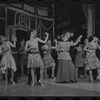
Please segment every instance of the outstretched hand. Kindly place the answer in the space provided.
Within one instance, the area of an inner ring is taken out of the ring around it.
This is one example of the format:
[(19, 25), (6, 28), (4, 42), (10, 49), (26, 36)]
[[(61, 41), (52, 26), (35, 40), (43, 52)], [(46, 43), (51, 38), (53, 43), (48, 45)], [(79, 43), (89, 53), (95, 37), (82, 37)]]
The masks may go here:
[(46, 36), (48, 36), (50, 35), (46, 32), (45, 31)]
[(81, 34), (78, 38), (78, 41), (80, 41), (83, 36)]
[(15, 37), (15, 41), (17, 41), (17, 37)]

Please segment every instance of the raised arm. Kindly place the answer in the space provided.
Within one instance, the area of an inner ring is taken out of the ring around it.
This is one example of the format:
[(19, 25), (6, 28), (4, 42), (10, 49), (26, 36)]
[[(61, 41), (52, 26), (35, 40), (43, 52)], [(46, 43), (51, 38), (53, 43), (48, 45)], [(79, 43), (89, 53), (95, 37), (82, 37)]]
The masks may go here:
[(82, 35), (80, 35), (75, 42), (71, 41), (71, 45), (69, 46), (74, 46), (78, 44), (80, 41), (82, 37)]
[(10, 46), (15, 48), (16, 46), (16, 42), (15, 40), (13, 45), (10, 41), (8, 42)]
[(15, 36), (14, 41), (13, 45), (9, 40), (8, 42), (11, 47), (15, 48), (16, 46), (17, 38)]
[(43, 40), (39, 38), (38, 37), (38, 42), (46, 44), (45, 43), (47, 42), (49, 35), (46, 31), (45, 34), (46, 34), (46, 38), (47, 39)]
[(56, 49), (57, 47), (57, 43), (58, 43), (56, 39), (55, 39), (54, 43), (55, 41), (55, 46), (51, 46), (51, 49)]

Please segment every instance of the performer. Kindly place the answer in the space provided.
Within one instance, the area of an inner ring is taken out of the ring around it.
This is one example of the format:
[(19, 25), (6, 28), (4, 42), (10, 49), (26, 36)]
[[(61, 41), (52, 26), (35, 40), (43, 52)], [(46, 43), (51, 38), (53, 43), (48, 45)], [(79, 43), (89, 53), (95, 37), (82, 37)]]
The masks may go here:
[(22, 75), (23, 77), (25, 70), (26, 65), (27, 67), (27, 53), (25, 51), (25, 40), (22, 40), (21, 43), (21, 45), (19, 49), (19, 53), (21, 56), (20, 64), (21, 66)]
[(50, 38), (44, 46), (42, 46), (42, 48), (44, 55), (43, 59), (45, 67), (44, 69), (45, 73), (45, 78), (47, 78), (47, 69), (51, 67), (52, 67), (52, 73), (51, 78), (55, 79), (55, 74), (54, 76), (55, 70), (55, 65), (56, 65), (54, 60), (51, 55), (52, 50), (51, 52), (52, 49), (56, 49), (57, 43), (56, 39), (55, 41), (56, 43), (55, 47), (51, 45), (51, 41)]
[(9, 68), (11, 71), (11, 81), (14, 85), (15, 84), (14, 79), (14, 72), (17, 70), (16, 67), (15, 61), (12, 55), (11, 51), (11, 47), (16, 47), (16, 37), (13, 45), (10, 41), (7, 40), (6, 36), (4, 36), (3, 38), (2, 36), (2, 41), (1, 50), (3, 51), (1, 51), (3, 54), (2, 61), (1, 59), (1, 64), (4, 64), (4, 67), (1, 68), (2, 73), (5, 73), (5, 84), (8, 84), (8, 77), (7, 79), (8, 73)]
[[(86, 74), (85, 67), (85, 52), (83, 48), (85, 47), (81, 44), (79, 44), (77, 48), (76, 46), (77, 53), (76, 51), (75, 61), (76, 73), (77, 77), (80, 77), (81, 71), (83, 71), (85, 75), (86, 75), (85, 72)], [(86, 76), (85, 76), (85, 77), (86, 77)]]
[(15, 62), (17, 70), (14, 74), (14, 82), (18, 83), (19, 72), (18, 59), (18, 53), (16, 49), (17, 48), (12, 48), (12, 52)]
[(93, 78), (92, 71), (93, 69), (97, 69), (98, 76), (99, 82), (100, 80), (100, 62), (96, 55), (96, 50), (99, 49), (100, 49), (100, 47), (98, 43), (98, 38), (96, 36), (92, 36), (90, 37), (89, 37), (88, 41), (85, 47), (84, 46), (84, 50), (88, 53), (86, 53), (86, 61), (85, 59), (86, 66), (86, 70), (90, 71), (89, 72), (91, 82), (92, 80), (93, 82)]
[(70, 46), (74, 46), (78, 44), (79, 43), (81, 38), (83, 37), (81, 36), (75, 41), (77, 42), (71, 42), (73, 41), (70, 42), (68, 41), (71, 36), (71, 33), (69, 32), (66, 33), (61, 36), (62, 41), (60, 42), (59, 43), (57, 49), (58, 53), (59, 51), (58, 58), (58, 66), (57, 71), (56, 82), (68, 82), (72, 81), (73, 82), (77, 81), (77, 79), (75, 71), (75, 67), (73, 63), (72, 64), (72, 60), (69, 53), (70, 47)]
[(2, 44), (1, 39), (2, 41), (2, 36), (0, 34), (0, 81), (3, 77), (1, 70), (1, 67), (5, 67), (3, 66), (5, 65), (1, 64), (2, 55), (3, 55), (1, 47)]
[(43, 75), (44, 65), (42, 59), (40, 55), (38, 46), (38, 42), (42, 43), (46, 43), (48, 39), (49, 34), (46, 32), (45, 31), (46, 37), (46, 39), (45, 40), (41, 40), (41, 39), (37, 37), (37, 30), (33, 30), (31, 33), (30, 40), (26, 42), (25, 51), (29, 52), (28, 59), (28, 61), (27, 68), (31, 68), (32, 83), (32, 86), (34, 86), (35, 82), (34, 78), (35, 76), (35, 69), (40, 67), (40, 78), (39, 83), (43, 86), (44, 86), (43, 81)]

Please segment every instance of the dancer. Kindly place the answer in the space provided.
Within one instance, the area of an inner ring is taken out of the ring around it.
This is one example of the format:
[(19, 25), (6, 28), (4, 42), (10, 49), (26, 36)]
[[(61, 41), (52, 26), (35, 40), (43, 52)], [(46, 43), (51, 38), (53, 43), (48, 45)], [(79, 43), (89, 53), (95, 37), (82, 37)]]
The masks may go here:
[[(3, 53), (1, 48), (2, 42), (2, 38), (4, 37), (0, 35), (0, 68), (4, 66), (4, 64), (1, 64), (1, 61)], [(1, 73), (1, 69), (0, 71)]]
[(1, 64), (4, 64), (4, 67), (1, 68), (2, 73), (5, 73), (5, 84), (8, 84), (8, 77), (7, 79), (8, 74), (8, 70), (11, 70), (11, 81), (14, 85), (15, 84), (14, 79), (14, 72), (17, 70), (16, 67), (15, 61), (12, 55), (11, 51), (11, 47), (16, 47), (16, 39), (17, 41), (16, 37), (13, 45), (11, 42), (7, 40), (6, 36), (4, 36), (3, 38), (2, 36), (2, 41), (1, 50), (3, 51), (1, 51), (3, 54), (1, 62)]
[(98, 43), (98, 38), (95, 36), (90, 36), (86, 45), (84, 48), (84, 49), (87, 53), (86, 54), (86, 61), (85, 59), (86, 66), (86, 70), (88, 70), (89, 71), (90, 79), (93, 83), (93, 78), (92, 71), (93, 69), (97, 69), (98, 76), (99, 82), (100, 80), (100, 62), (96, 55), (96, 52), (97, 48), (100, 49), (100, 47)]
[(40, 78), (39, 83), (43, 86), (44, 86), (43, 81), (43, 75), (44, 65), (42, 59), (40, 55), (38, 46), (38, 42), (42, 43), (46, 43), (48, 39), (49, 34), (46, 32), (45, 31), (46, 37), (46, 39), (45, 40), (41, 40), (41, 39), (37, 37), (37, 30), (33, 30), (31, 33), (30, 40), (26, 42), (25, 51), (29, 52), (28, 57), (28, 61), (27, 68), (31, 68), (32, 83), (32, 86), (34, 86), (35, 82), (34, 77), (35, 79), (35, 69), (40, 67)]
[(26, 65), (27, 67), (27, 53), (25, 51), (25, 40), (22, 40), (21, 43), (21, 45), (19, 49), (19, 52), (21, 56), (20, 64), (21, 66), (22, 75), (23, 77), (25, 70)]
[(66, 33), (61, 36), (62, 41), (60, 42), (59, 43), (57, 49), (58, 53), (59, 51), (58, 58), (58, 66), (57, 71), (56, 82), (68, 82), (72, 81), (73, 82), (77, 81), (77, 79), (75, 71), (75, 67), (73, 63), (72, 64), (72, 60), (69, 53), (70, 47), (70, 46), (74, 46), (78, 44), (79, 43), (81, 38), (82, 38), (82, 36), (78, 37), (79, 38), (75, 41), (77, 42), (71, 42), (73, 41), (70, 42), (68, 41), (71, 36), (71, 33), (69, 32)]
[(18, 52), (16, 48), (12, 48), (12, 54), (14, 58), (17, 70), (14, 74), (14, 82), (18, 83), (19, 71), (19, 67), (18, 62), (19, 64), (18, 59)]
[(52, 49), (56, 49), (57, 43), (56, 39), (55, 42), (55, 44), (56, 42), (55, 47), (51, 45), (51, 41), (50, 38), (44, 46), (42, 46), (42, 48), (44, 55), (43, 59), (45, 67), (44, 70), (45, 74), (45, 78), (49, 77), (47, 75), (47, 69), (51, 67), (52, 67), (52, 73), (51, 78), (55, 79), (55, 74), (54, 76), (55, 70), (55, 65), (56, 65), (54, 60), (51, 55), (52, 50), (51, 52)]
[(76, 73), (77, 77), (80, 77), (81, 71), (83, 71), (86, 78), (86, 74), (84, 73), (86, 73), (85, 68), (85, 55), (84, 46), (81, 44), (79, 44), (78, 47), (76, 47), (77, 52), (75, 57), (75, 61)]
[(1, 43), (2, 37), (0, 34), (0, 81), (3, 77), (1, 70), (1, 67), (5, 67), (3, 66), (5, 65), (1, 64), (2, 55), (3, 55), (1, 47), (2, 41)]

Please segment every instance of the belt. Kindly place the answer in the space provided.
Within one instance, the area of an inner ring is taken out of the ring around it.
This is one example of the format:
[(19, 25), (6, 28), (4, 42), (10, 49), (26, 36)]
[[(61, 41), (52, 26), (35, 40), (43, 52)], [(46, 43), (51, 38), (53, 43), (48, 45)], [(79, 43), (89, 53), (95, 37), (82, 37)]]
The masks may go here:
[(40, 54), (40, 52), (39, 51), (33, 52), (30, 51), (29, 54)]

